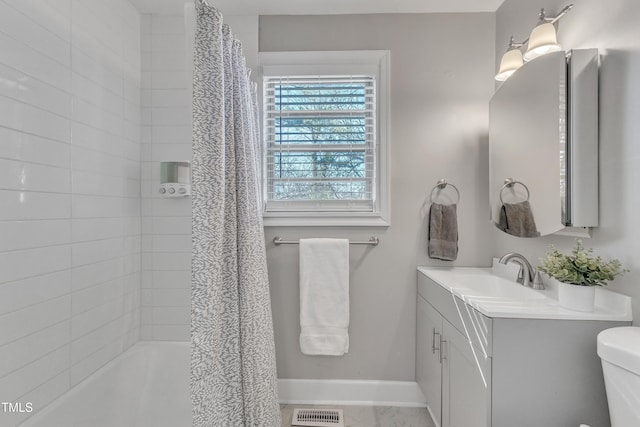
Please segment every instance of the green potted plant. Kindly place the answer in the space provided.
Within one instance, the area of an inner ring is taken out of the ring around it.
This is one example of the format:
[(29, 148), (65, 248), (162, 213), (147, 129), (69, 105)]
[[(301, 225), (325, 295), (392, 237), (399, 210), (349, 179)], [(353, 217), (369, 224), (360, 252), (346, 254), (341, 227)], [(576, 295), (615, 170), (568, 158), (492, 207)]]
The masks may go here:
[(538, 269), (557, 282), (559, 304), (566, 308), (579, 311), (593, 311), (595, 295), (595, 287), (606, 285), (616, 277), (624, 274), (627, 270), (623, 269), (621, 263), (618, 259), (606, 260), (599, 256), (593, 256), (593, 248), (585, 249), (581, 240), (576, 239), (576, 243), (570, 255), (566, 255), (560, 252), (552, 245), (544, 258), (540, 259), (541, 264)]

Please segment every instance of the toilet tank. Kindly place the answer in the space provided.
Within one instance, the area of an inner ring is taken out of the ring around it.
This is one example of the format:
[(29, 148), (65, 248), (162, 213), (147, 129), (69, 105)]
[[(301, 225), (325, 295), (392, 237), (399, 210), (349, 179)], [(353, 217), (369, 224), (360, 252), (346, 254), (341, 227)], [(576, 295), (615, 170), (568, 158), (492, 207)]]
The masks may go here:
[(608, 329), (599, 333), (597, 340), (597, 352), (601, 359), (627, 370), (636, 375), (640, 376), (640, 327), (628, 326), (630, 327), (621, 327)]
[(602, 361), (603, 371), (612, 427), (635, 427), (640, 426), (640, 327), (619, 327), (605, 330), (599, 333), (597, 340), (597, 352)]

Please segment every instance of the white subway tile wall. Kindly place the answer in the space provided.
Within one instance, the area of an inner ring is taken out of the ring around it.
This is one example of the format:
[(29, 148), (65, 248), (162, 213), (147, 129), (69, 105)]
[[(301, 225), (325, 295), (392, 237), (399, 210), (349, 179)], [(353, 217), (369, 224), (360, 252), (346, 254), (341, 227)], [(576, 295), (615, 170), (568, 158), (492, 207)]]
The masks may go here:
[[(1, 0), (0, 5), (0, 189), (0, 402), (31, 402), (36, 412), (136, 342), (140, 334), (141, 222), (140, 178), (141, 174), (141, 38), (140, 13), (126, 0)], [(16, 426), (30, 414), (0, 412), (0, 426)], [(166, 322), (180, 318), (180, 314), (170, 311), (159, 320)], [(159, 239), (158, 250), (166, 248), (172, 241)]]
[[(189, 97), (189, 79), (187, 75), (186, 40), (185, 22), (183, 15), (143, 15), (141, 24), (142, 32), (141, 53), (142, 75), (142, 184), (142, 295), (141, 338), (147, 340), (190, 340), (191, 244), (191, 198), (161, 198), (158, 192), (160, 176), (160, 161), (191, 161), (191, 101)], [(242, 16), (225, 16), (224, 20), (242, 42), (248, 65), (256, 70), (258, 47), (258, 15)]]
[(190, 197), (163, 199), (158, 192), (160, 177), (160, 161), (191, 161), (191, 108), (188, 91), (185, 25), (183, 15), (142, 15), (142, 51), (141, 60), (144, 85), (142, 91), (142, 176), (141, 184), (142, 200), (142, 295), (141, 338), (145, 340), (189, 340), (190, 336), (191, 201)]

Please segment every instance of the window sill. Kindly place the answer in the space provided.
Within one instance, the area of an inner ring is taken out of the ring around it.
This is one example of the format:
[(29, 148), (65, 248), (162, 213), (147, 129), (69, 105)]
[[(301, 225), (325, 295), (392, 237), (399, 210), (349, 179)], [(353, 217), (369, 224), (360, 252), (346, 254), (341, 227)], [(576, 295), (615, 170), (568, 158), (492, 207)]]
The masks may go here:
[(353, 214), (335, 213), (321, 213), (311, 214), (307, 212), (298, 214), (288, 212), (286, 213), (263, 213), (264, 227), (277, 226), (345, 226), (356, 227), (360, 226), (367, 227), (388, 227), (390, 224), (388, 217), (384, 217), (379, 214), (369, 214), (365, 215), (358, 213)]

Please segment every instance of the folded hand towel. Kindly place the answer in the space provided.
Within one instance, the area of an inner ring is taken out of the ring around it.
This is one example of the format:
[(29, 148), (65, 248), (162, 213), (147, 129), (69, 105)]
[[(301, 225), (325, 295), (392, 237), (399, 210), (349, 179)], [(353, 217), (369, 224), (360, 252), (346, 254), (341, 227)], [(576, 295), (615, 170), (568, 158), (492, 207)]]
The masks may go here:
[(500, 212), (499, 223), (498, 221), (497, 227), (509, 234), (518, 237), (538, 237), (540, 234), (537, 229), (532, 210), (529, 201), (523, 201), (525, 202), (513, 203), (503, 203)]
[(432, 203), (430, 209), (429, 217), (428, 244), (428, 255), (430, 258), (453, 261), (457, 258), (458, 245), (457, 208), (456, 204), (446, 205)]
[(349, 344), (348, 330), (349, 322), (349, 241), (345, 239), (300, 239), (300, 347), (303, 354), (310, 355), (328, 355), (339, 356), (348, 352)]

